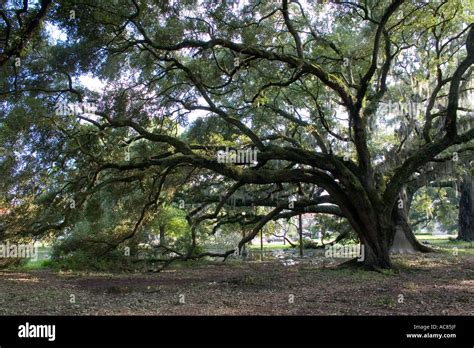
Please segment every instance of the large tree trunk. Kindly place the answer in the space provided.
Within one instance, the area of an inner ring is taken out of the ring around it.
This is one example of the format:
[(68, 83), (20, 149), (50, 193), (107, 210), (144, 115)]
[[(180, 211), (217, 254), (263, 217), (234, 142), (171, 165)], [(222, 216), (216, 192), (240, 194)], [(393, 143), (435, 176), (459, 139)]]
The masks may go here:
[(365, 268), (372, 270), (388, 269), (392, 268), (392, 263), (390, 258), (389, 249), (386, 241), (381, 240), (377, 241), (371, 241), (365, 240), (364, 244), (364, 259), (363, 264)]
[(357, 209), (355, 206), (348, 219), (352, 227), (356, 232), (359, 237), (360, 242), (363, 246), (363, 259), (361, 263), (355, 259), (346, 264), (353, 265), (362, 266), (367, 269), (371, 270), (390, 269), (392, 265), (390, 258), (389, 246), (393, 237), (394, 232), (390, 217), (382, 213), (382, 210), (377, 210), (368, 211), (364, 209)]
[(399, 204), (393, 210), (393, 221), (395, 228), (395, 233), (390, 248), (390, 252), (396, 254), (412, 254), (418, 252), (429, 252), (434, 250), (420, 243), (416, 238), (410, 225), (408, 216), (414, 192), (408, 192), (404, 187), (400, 193), (400, 199)]
[[(382, 203), (376, 206), (367, 200), (360, 197), (354, 198), (351, 211), (346, 215), (352, 227), (357, 233), (361, 242), (364, 246), (364, 260), (361, 264), (366, 268), (374, 270), (392, 268), (390, 253), (404, 253), (427, 252), (432, 251), (432, 249), (420, 243), (416, 238), (409, 223), (408, 214), (413, 194), (403, 189), (400, 194), (401, 201), (398, 201), (396, 205), (390, 209)], [(355, 260), (348, 264), (356, 264)], [(345, 208), (350, 208), (349, 203)]]
[(460, 187), (461, 193), (458, 219), (459, 229), (458, 240), (469, 241), (474, 241), (474, 192), (472, 189), (472, 176), (468, 174), (464, 176), (463, 180)]
[(417, 240), (414, 234), (408, 221), (406, 214), (402, 212), (395, 212), (395, 234), (390, 248), (390, 252), (396, 254), (410, 254), (418, 252), (430, 252), (434, 250), (429, 247), (422, 244)]

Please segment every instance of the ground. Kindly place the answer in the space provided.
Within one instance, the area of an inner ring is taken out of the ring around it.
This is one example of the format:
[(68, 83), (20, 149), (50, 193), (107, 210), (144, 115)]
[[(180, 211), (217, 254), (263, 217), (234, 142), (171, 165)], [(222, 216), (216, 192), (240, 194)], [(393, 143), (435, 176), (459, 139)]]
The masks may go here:
[(437, 315), (472, 315), (474, 310), (474, 258), (471, 254), (441, 252), (429, 254), (394, 256), (396, 270), (379, 273), (348, 269), (335, 269), (334, 265), (317, 262), (313, 259), (307, 259), (296, 264), (286, 265), (280, 260), (246, 262), (177, 264), (160, 273), (114, 273), (55, 272), (46, 269), (30, 270), (12, 270), (0, 272), (0, 315), (7, 315), (203, 315)]

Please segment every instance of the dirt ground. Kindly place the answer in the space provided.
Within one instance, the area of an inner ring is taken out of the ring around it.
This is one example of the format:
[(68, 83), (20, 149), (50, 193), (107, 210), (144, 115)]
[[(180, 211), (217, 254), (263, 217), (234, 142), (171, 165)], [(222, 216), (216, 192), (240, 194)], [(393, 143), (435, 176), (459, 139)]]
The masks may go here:
[(310, 260), (294, 265), (286, 266), (278, 262), (210, 263), (195, 265), (175, 265), (160, 273), (123, 273), (117, 274), (66, 272), (43, 270), (25, 272), (11, 271), (0, 271), (0, 315), (221, 315), (459, 315), (474, 315), (474, 257), (454, 257), (447, 255), (423, 255), (394, 258), (398, 270), (381, 273), (335, 268), (315, 264)]

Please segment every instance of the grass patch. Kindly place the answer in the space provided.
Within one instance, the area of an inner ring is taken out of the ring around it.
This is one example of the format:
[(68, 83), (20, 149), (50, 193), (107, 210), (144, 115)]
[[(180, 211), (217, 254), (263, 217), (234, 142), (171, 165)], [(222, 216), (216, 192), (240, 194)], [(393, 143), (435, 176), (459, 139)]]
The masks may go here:
[(453, 238), (453, 239), (457, 238), (457, 235), (436, 235), (430, 234), (426, 233), (428, 234), (415, 234), (418, 240), (441, 240), (443, 239), (448, 240), (449, 238)]
[(456, 236), (444, 236), (435, 235), (437, 236), (427, 235), (417, 235), (418, 240), (421, 242), (428, 242), (430, 246), (440, 251), (445, 253), (449, 253), (455, 256), (459, 255), (462, 256), (474, 256), (474, 243), (472, 242), (461, 241), (455, 240)]
[(29, 261), (17, 267), (19, 270), (26, 271), (38, 270), (42, 269), (46, 269), (51, 267), (51, 263), (50, 260), (40, 260), (32, 261), (34, 260), (29, 260)]
[[(264, 253), (266, 251), (278, 250), (282, 250), (289, 249), (291, 248), (291, 245), (287, 244), (283, 245), (284, 244), (269, 244), (265, 245), (264, 243), (263, 249)], [(254, 251), (260, 251), (260, 245), (258, 244), (254, 244), (256, 245), (252, 245), (248, 246), (248, 248)]]
[(381, 296), (374, 301), (376, 305), (381, 305), (386, 308), (392, 309), (396, 307), (397, 303), (397, 302), (393, 297), (389, 296)]
[(349, 279), (353, 281), (364, 281), (380, 279), (385, 276), (394, 274), (392, 270), (386, 270), (388, 271), (383, 270), (382, 272), (371, 272), (366, 270), (362, 268), (347, 268), (340, 268), (324, 269), (320, 270), (323, 272), (330, 272), (330, 276), (335, 276), (341, 278)]

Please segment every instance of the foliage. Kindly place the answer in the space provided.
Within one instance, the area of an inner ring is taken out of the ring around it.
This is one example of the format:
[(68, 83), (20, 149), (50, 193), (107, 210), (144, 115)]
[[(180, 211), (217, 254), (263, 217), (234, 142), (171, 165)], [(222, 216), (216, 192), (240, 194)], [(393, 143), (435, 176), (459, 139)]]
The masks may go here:
[[(211, 240), (217, 231), (239, 237), (238, 250), (257, 236), (265, 225), (309, 212), (333, 233), (337, 226), (331, 215), (343, 218), (355, 237), (367, 246), (369, 268), (391, 268), (389, 245), (396, 230), (393, 221), (401, 191), (415, 182), (428, 187), (445, 175), (432, 176), (432, 163), (451, 163), (452, 153), (463, 152), (468, 160), (457, 163), (459, 171), (467, 170), (474, 136), (471, 122), (470, 81), (474, 59), (474, 14), (464, 1), (437, 2), (367, 1), (358, 5), (348, 2), (330, 4), (263, 1), (250, 1), (234, 7), (224, 1), (124, 2), (112, 8), (104, 2), (63, 0), (38, 2), (23, 15), (34, 30), (26, 33), (11, 13), (3, 15), (0, 31), (6, 37), (0, 61), (1, 86), (0, 144), (1, 202), (9, 208), (0, 231), (0, 240), (21, 236), (55, 239), (58, 256), (71, 258), (79, 265), (100, 257), (106, 258), (129, 248), (134, 256), (160, 232), (164, 231), (168, 256), (185, 260), (207, 256), (202, 245)], [(420, 218), (423, 212), (436, 210), (439, 223), (452, 232), (454, 214), (452, 192), (427, 190), (415, 196), (413, 218)], [(217, 154), (227, 151), (258, 151), (254, 162), (220, 163)], [(226, 258), (235, 250), (224, 250), (214, 255)], [(79, 83), (86, 77), (92, 78), (97, 85)], [(21, 56), (21, 65), (15, 64), (15, 56)], [(457, 171), (448, 171), (451, 180)], [(86, 111), (89, 102), (96, 107)]]

